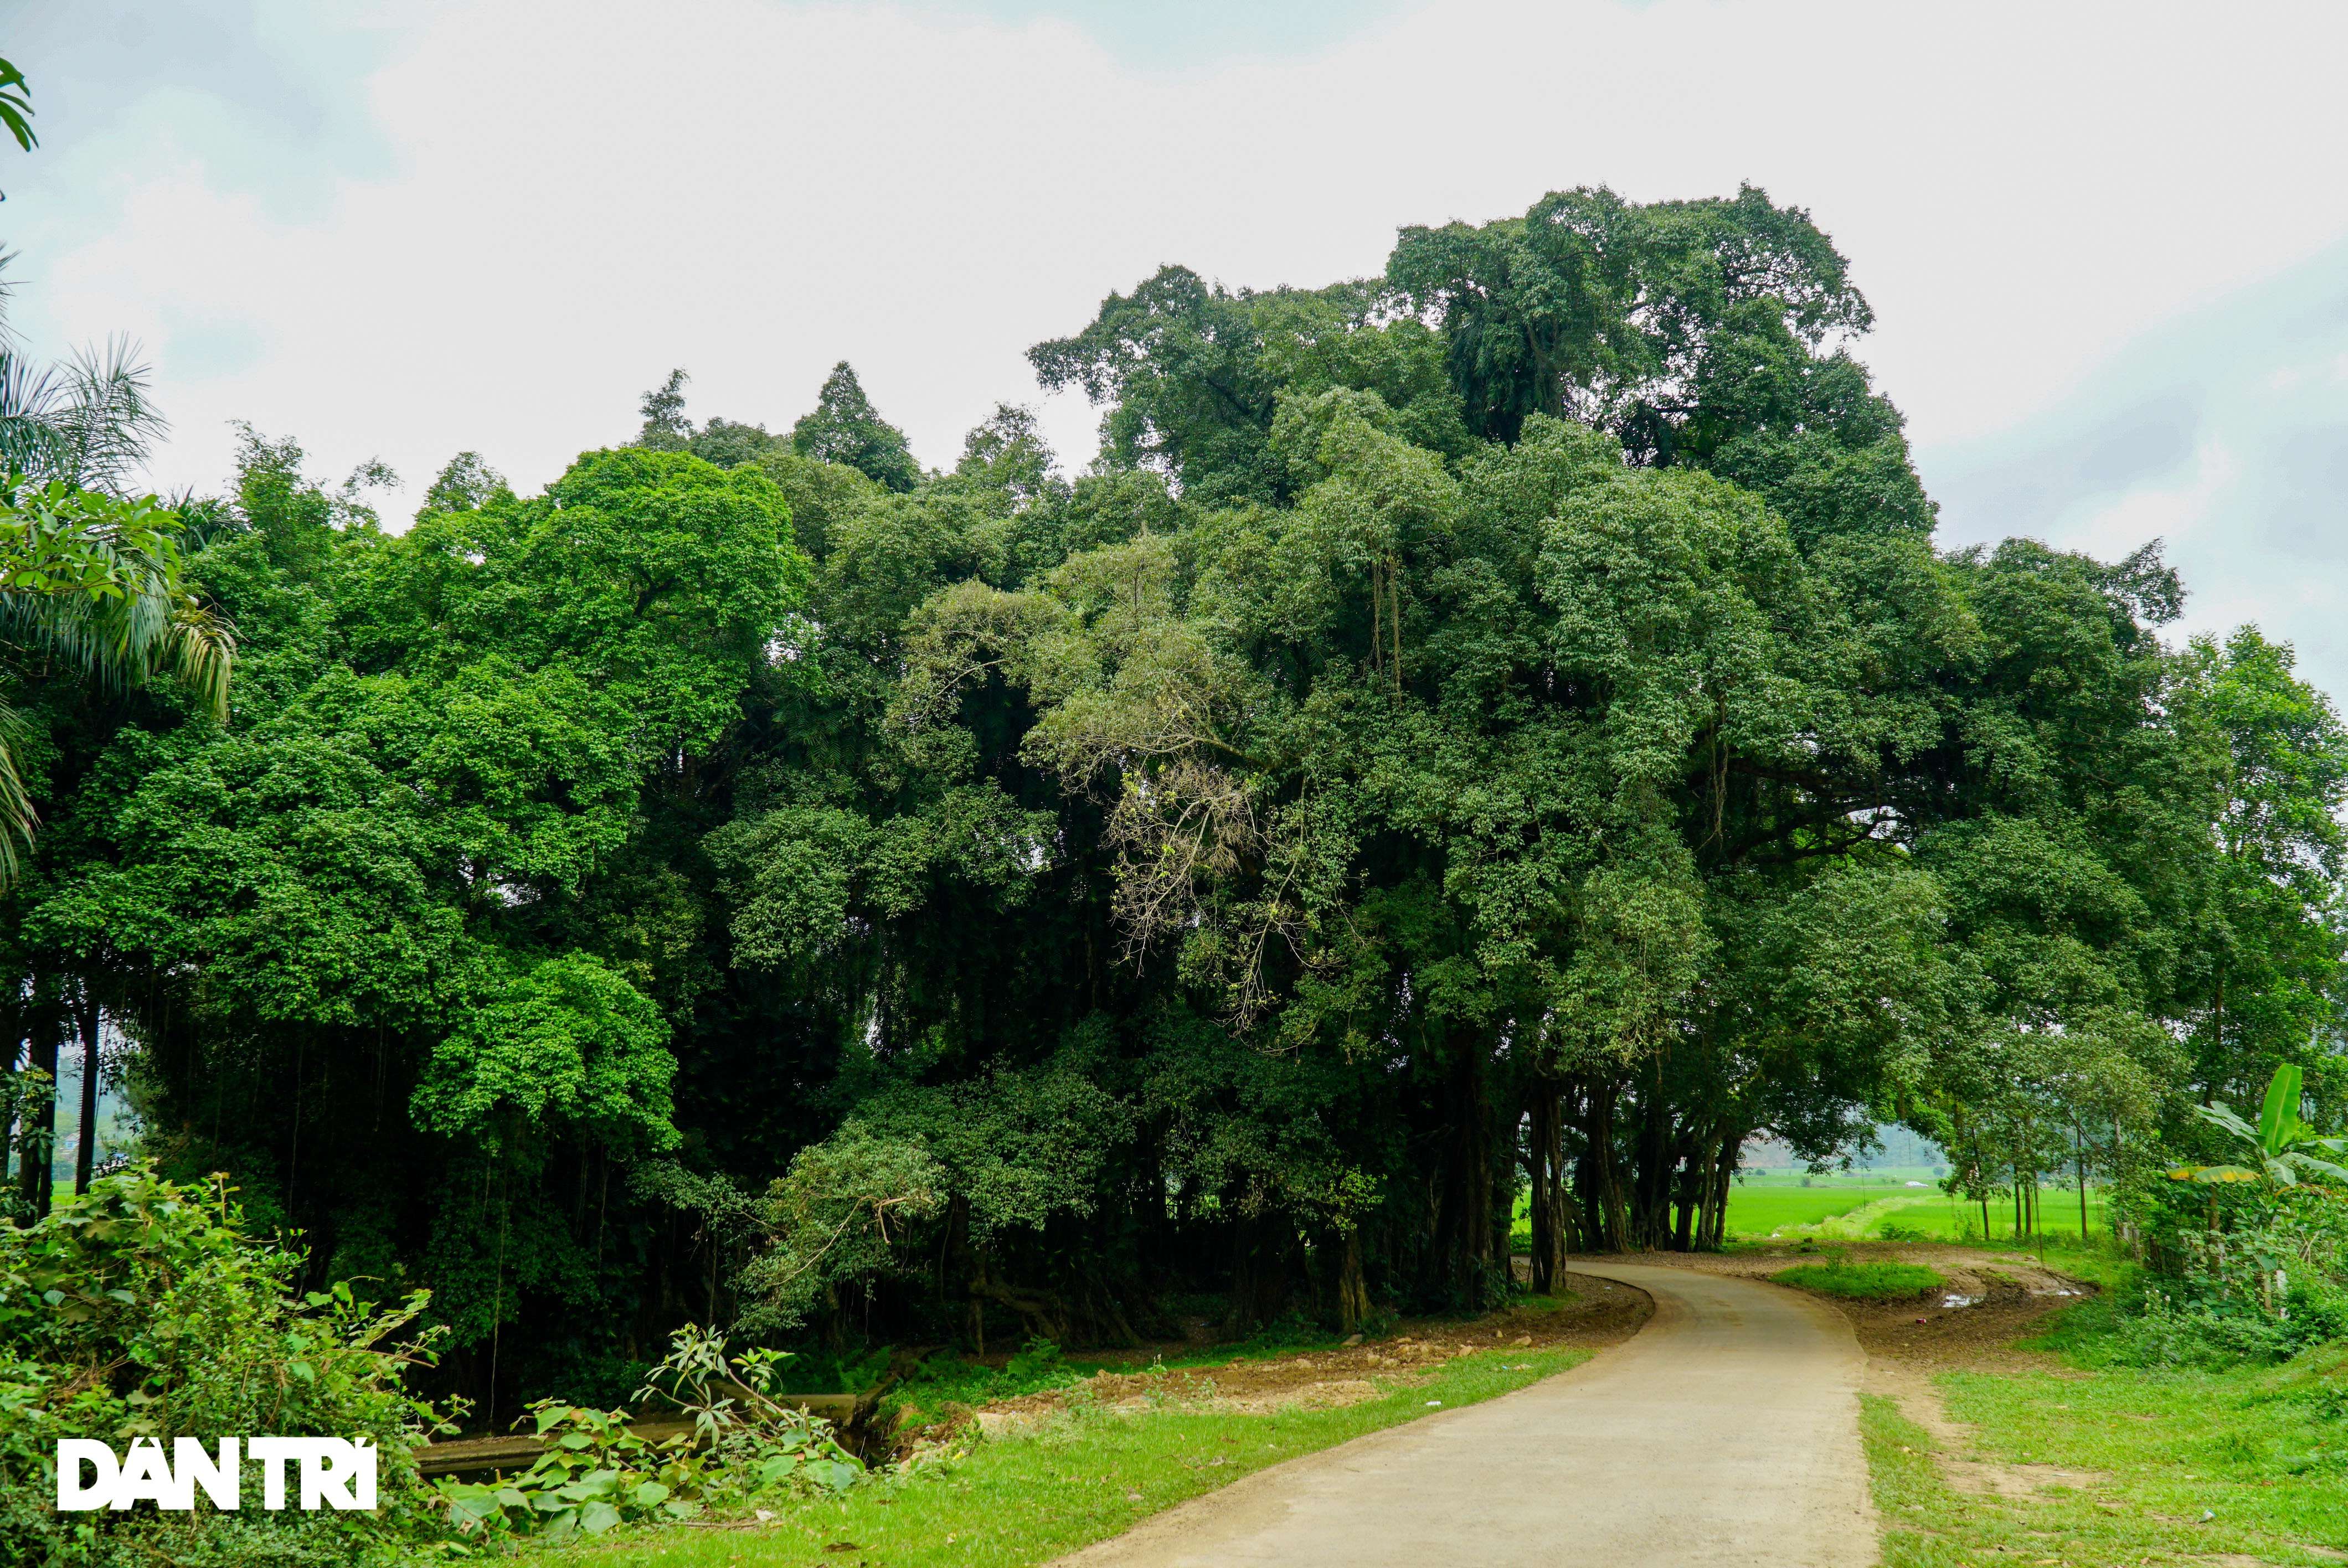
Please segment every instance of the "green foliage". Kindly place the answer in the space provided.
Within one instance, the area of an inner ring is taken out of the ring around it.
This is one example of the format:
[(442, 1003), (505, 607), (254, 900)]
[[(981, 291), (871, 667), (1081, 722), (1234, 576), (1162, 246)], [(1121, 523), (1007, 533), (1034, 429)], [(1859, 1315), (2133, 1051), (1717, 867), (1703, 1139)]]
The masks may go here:
[[(0, 489), (0, 631), (26, 653), (58, 661), (94, 687), (118, 692), (168, 676), (217, 719), (225, 719), (234, 640), (231, 627), (203, 604), (188, 580), (180, 542), (181, 518), (150, 496), (129, 500), (76, 487), (61, 477), (39, 485), (13, 475)], [(15, 878), (18, 841), (30, 841), (36, 815), (9, 744), (21, 722), (0, 706), (0, 885)]]
[(2348, 1181), (2348, 1169), (2309, 1152), (2317, 1148), (2336, 1155), (2348, 1151), (2348, 1139), (2321, 1137), (2300, 1115), (2302, 1074), (2297, 1064), (2278, 1065), (2271, 1080), (2258, 1124), (2251, 1126), (2221, 1102), (2192, 1108), (2202, 1120), (2228, 1134), (2253, 1164), (2182, 1167), (2170, 1173), (2171, 1179), (2204, 1184), (2261, 1180), (2285, 1186), (2295, 1185), (2302, 1174)]
[[(432, 1365), (434, 1332), (395, 1339), (426, 1307), (421, 1291), (389, 1310), (371, 1305), (343, 1282), (325, 1291), (300, 1291), (301, 1255), (253, 1240), (223, 1184), (203, 1190), (172, 1184), (144, 1165), (98, 1181), (88, 1194), (65, 1198), (31, 1227), (0, 1226), (0, 1562), (59, 1568), (74, 1565), (318, 1563), (390, 1563), (442, 1533), (417, 1481), (413, 1452), (435, 1424), (434, 1410), (403, 1386), (411, 1370)], [(54, 1513), (56, 1442), (67, 1437), (94, 1438), (119, 1447), (136, 1438), (241, 1438), (257, 1433), (336, 1435), (377, 1448), (379, 1508), (371, 1513), (287, 1511), (276, 1513)]]
[(479, 1009), (436, 1048), (411, 1104), (418, 1125), (448, 1135), (477, 1137), (496, 1153), (516, 1139), (538, 1140), (552, 1130), (575, 1130), (611, 1149), (658, 1151), (675, 1143), (669, 1084), (675, 1066), (657, 1007), (592, 954), (551, 957), (513, 979), (501, 996)]
[(30, 152), (37, 144), (37, 138), (28, 123), (35, 111), (31, 108), (25, 77), (20, 68), (5, 60), (0, 60), (0, 125), (4, 125), (24, 151)]
[[(366, 504), (380, 468), (320, 483), (294, 443), (245, 432), (232, 494), (182, 509), (181, 567), (238, 629), (237, 697), (225, 720), (20, 668), (6, 677), (45, 831), (0, 918), (30, 1062), (93, 998), (169, 1168), (233, 1171), (257, 1218), (308, 1233), (335, 1270), (429, 1286), (450, 1349), (428, 1383), (503, 1426), (537, 1398), (604, 1410), (685, 1317), (806, 1341), (793, 1380), (878, 1379), (896, 1342), (994, 1359), (1007, 1344), (1130, 1343), (1215, 1321), (1230, 1337), (1477, 1306), (1505, 1289), (1514, 1192), (1542, 1291), (1571, 1249), (1720, 1247), (1735, 1225), (1822, 1221), (1857, 1195), (1738, 1190), (1737, 1151), (1766, 1134), (1823, 1171), (1896, 1120), (1946, 1150), (1944, 1192), (1839, 1219), (2019, 1234), (2129, 1227), (2180, 1280), (2194, 1231), (2299, 1245), (2248, 1193), (2159, 1178), (2235, 1156), (2194, 1104), (2244, 1102), (2287, 1063), (2302, 1070), (2313, 1138), (2334, 1138), (2343, 733), (2328, 703), (2258, 634), (2168, 647), (2184, 589), (2152, 548), (2111, 563), (2025, 541), (1939, 552), (1894, 409), (1853, 355), (1869, 312), (1830, 237), (1763, 193), (1646, 205), (1579, 190), (1485, 226), (1405, 230), (1381, 279), (1242, 292), (1168, 267), (1031, 353), (1039, 375), (1101, 405), (1101, 450), (1070, 478), (1026, 409), (996, 406), (945, 472), (922, 472), (843, 364), (787, 437), (742, 419), (686, 420), (682, 372), (646, 396), (641, 437), (523, 497), (460, 453), (397, 535)], [(2209, 1274), (2256, 1296), (2259, 1244)]]
[(779, 1357), (769, 1351), (726, 1357), (724, 1338), (688, 1325), (675, 1336), (670, 1354), (652, 1373), (638, 1398), (656, 1397), (694, 1418), (694, 1430), (651, 1441), (631, 1430), (626, 1410), (602, 1411), (544, 1399), (530, 1407), (545, 1452), (519, 1476), (470, 1483), (443, 1480), (437, 1488), (459, 1534), (481, 1540), (527, 1535), (557, 1543), (575, 1534), (598, 1535), (622, 1523), (690, 1519), (708, 1509), (739, 1510), (757, 1501), (842, 1492), (866, 1477), (864, 1466), (836, 1441), (829, 1424), (769, 1398)]
[(894, 1268), (915, 1224), (936, 1215), (944, 1205), (943, 1171), (921, 1141), (880, 1137), (853, 1121), (831, 1138), (798, 1153), (788, 1174), (776, 1182), (759, 1214), (772, 1245), (747, 1268), (741, 1284), (758, 1302), (752, 1321), (769, 1327), (793, 1327), (803, 1321), (816, 1300), (841, 1279), (867, 1278)]
[(1923, 1266), (1883, 1262), (1850, 1263), (1838, 1260), (1823, 1265), (1802, 1265), (1771, 1275), (1773, 1282), (1828, 1295), (1871, 1300), (1894, 1300), (1918, 1296), (1948, 1285), (1944, 1276)]
[(1038, 1380), (1048, 1381), (1063, 1375), (1065, 1368), (1061, 1348), (1042, 1337), (1032, 1337), (1006, 1364), (1005, 1372), (1012, 1378), (1022, 1381)]
[(502, 476), (485, 463), (478, 452), (467, 451), (455, 456), (428, 486), (420, 512), (479, 510), (496, 502), (510, 502), (514, 498)]
[(852, 367), (843, 360), (831, 370), (819, 393), (817, 407), (794, 425), (789, 438), (793, 450), (802, 456), (853, 468), (893, 492), (911, 491), (922, 475), (901, 433), (880, 417), (870, 403)]

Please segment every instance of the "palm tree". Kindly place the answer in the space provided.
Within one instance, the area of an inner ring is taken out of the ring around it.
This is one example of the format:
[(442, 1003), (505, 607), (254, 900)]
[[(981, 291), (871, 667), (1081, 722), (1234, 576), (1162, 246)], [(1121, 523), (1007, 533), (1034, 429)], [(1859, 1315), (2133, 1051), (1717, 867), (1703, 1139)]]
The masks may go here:
[[(196, 696), (217, 719), (224, 720), (234, 644), (232, 628), (196, 598), (185, 580), (178, 516), (149, 497), (127, 499), (52, 480), (42, 486), (0, 485), (0, 641), (11, 646), (19, 665), (35, 661), (105, 690), (124, 691), (166, 676)], [(13, 755), (22, 720), (0, 705), (0, 887), (15, 879), (19, 842), (29, 844), (36, 817)]]
[[(233, 643), (232, 629), (197, 599), (184, 579), (180, 517), (150, 496), (130, 499), (120, 492), (167, 425), (149, 395), (150, 371), (128, 340), (110, 340), (103, 352), (84, 349), (61, 364), (35, 365), (8, 331), (5, 312), (13, 288), (0, 276), (0, 657), (22, 671), (30, 663), (116, 692), (170, 676), (223, 719)], [(38, 818), (14, 757), (23, 721), (0, 704), (0, 889), (14, 881)], [(0, 251), (0, 271), (14, 258)]]
[[(199, 600), (186, 578), (181, 516), (155, 498), (122, 493), (165, 424), (149, 395), (149, 372), (126, 340), (46, 367), (29, 363), (5, 328), (6, 282), (0, 279), (0, 672), (56, 677), (104, 690), (122, 691), (166, 678), (191, 692), (219, 720), (224, 720), (234, 641), (230, 625)], [(0, 1148), (12, 1120), (24, 1153), (20, 1178), (32, 1214), (47, 1209), (47, 1150), (54, 1133), (58, 1039), (53, 1030), (38, 1029), (13, 1042), (0, 1076)], [(26, 726), (19, 713), (0, 702), (0, 890), (15, 881), (38, 820), (15, 756)], [(83, 1060), (81, 1184), (87, 1184), (95, 1117), (100, 1014), (86, 977), (78, 1008)], [(39, 1079), (15, 1071), (20, 1042)]]

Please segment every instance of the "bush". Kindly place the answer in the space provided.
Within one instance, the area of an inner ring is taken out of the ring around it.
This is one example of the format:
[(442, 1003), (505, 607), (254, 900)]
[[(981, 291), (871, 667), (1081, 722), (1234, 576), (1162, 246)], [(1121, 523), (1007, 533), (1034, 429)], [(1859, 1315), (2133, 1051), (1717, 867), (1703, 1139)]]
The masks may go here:
[(443, 1480), (438, 1488), (459, 1531), (481, 1539), (523, 1534), (558, 1542), (579, 1533), (598, 1534), (624, 1522), (664, 1522), (691, 1518), (708, 1508), (742, 1510), (760, 1498), (839, 1492), (865, 1478), (864, 1466), (839, 1444), (830, 1423), (777, 1401), (773, 1395), (783, 1354), (770, 1350), (727, 1357), (723, 1337), (689, 1324), (674, 1337), (672, 1354), (654, 1369), (636, 1395), (674, 1405), (693, 1418), (695, 1430), (654, 1443), (629, 1430), (627, 1411), (591, 1409), (546, 1399), (531, 1406), (546, 1451), (520, 1477), (474, 1484)]
[(1852, 1265), (1838, 1261), (1825, 1265), (1799, 1265), (1771, 1276), (1775, 1283), (1829, 1295), (1859, 1299), (1889, 1300), (1912, 1297), (1946, 1286), (1947, 1280), (1934, 1270), (1921, 1266), (1894, 1263), (1867, 1263)]
[(2348, 1204), (2333, 1187), (2314, 1184), (2242, 1183), (2220, 1187), (2148, 1178), (2127, 1193), (2127, 1208), (2144, 1234), (2147, 1264), (2156, 1281), (2114, 1314), (2105, 1342), (2087, 1353), (2123, 1365), (2215, 1369), (2287, 1359), (2348, 1334)]
[[(355, 1297), (347, 1284), (296, 1297), (301, 1255), (250, 1237), (223, 1183), (204, 1193), (160, 1180), (149, 1166), (96, 1181), (87, 1195), (61, 1198), (51, 1214), (28, 1229), (0, 1225), (0, 1563), (24, 1568), (221, 1568), (233, 1564), (383, 1564), (407, 1558), (407, 1548), (446, 1539), (442, 1520), (417, 1481), (414, 1451), (435, 1424), (434, 1411), (402, 1390), (407, 1368), (431, 1362), (430, 1334), (386, 1344), (422, 1312), (427, 1297), (418, 1291), (387, 1312)], [(378, 1509), (373, 1512), (258, 1509), (259, 1465), (244, 1467), (249, 1512), (158, 1512), (147, 1508), (62, 1515), (54, 1511), (56, 1444), (63, 1438), (92, 1438), (121, 1448), (136, 1437), (217, 1439), (263, 1434), (334, 1436), (372, 1442), (378, 1450)]]
[(2094, 1358), (2118, 1365), (2163, 1368), (2223, 1370), (2240, 1366), (2283, 1361), (2348, 1334), (2348, 1293), (2327, 1280), (2293, 1284), (2273, 1316), (2239, 1299), (2154, 1286), (2116, 1315)]

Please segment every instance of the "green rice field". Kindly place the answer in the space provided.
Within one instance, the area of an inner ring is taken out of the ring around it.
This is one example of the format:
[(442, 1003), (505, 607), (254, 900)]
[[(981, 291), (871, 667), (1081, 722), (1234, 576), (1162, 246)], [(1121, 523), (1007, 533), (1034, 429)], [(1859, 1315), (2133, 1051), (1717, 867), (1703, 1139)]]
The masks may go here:
[[(1726, 1228), (1732, 1239), (1804, 1236), (1884, 1239), (1887, 1227), (1916, 1239), (1987, 1242), (2012, 1239), (2015, 1233), (2012, 1201), (1993, 1199), (1988, 1206), (1989, 1229), (1984, 1236), (1981, 1205), (1956, 1202), (1940, 1191), (1929, 1167), (1857, 1172), (1813, 1177), (1806, 1187), (1797, 1173), (1748, 1172), (1731, 1191)], [(2048, 1185), (2040, 1194), (2040, 1221), (2047, 1235), (2079, 1235), (2080, 1223), (2075, 1189)], [(1520, 1192), (1516, 1204), (1513, 1245), (1519, 1252), (1530, 1248), (1527, 1195)], [(2087, 1229), (2093, 1236), (2107, 1234), (2104, 1195), (2091, 1187), (2088, 1196)]]
[[(1926, 1239), (1993, 1241), (2011, 1238), (2016, 1234), (2012, 1202), (1993, 1199), (1988, 1206), (1989, 1231), (1984, 1237), (1981, 1205), (1959, 1203), (1940, 1191), (1928, 1170), (1878, 1172), (1812, 1178), (1812, 1185), (1801, 1187), (1798, 1176), (1766, 1173), (1748, 1174), (1731, 1192), (1727, 1224), (1730, 1235), (1748, 1237), (1812, 1235), (1882, 1238), (1888, 1227)], [(2075, 1189), (2048, 1186), (2039, 1194), (2039, 1222), (2048, 1235), (2080, 1234), (2080, 1220)], [(2091, 1233), (2102, 1235), (2106, 1225), (2103, 1194), (2090, 1188), (2086, 1222)]]

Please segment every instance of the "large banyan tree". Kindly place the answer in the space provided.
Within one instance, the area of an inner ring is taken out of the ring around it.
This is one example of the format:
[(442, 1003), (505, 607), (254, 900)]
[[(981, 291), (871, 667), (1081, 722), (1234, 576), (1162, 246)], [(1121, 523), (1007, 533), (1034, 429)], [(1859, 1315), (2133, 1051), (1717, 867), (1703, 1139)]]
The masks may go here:
[(1732, 199), (1639, 205), (1578, 190), (1494, 224), (1403, 230), (1384, 277), (1258, 293), (1168, 267), (1030, 357), (1046, 387), (1081, 387), (1103, 410), (1099, 458), (1070, 481), (1015, 407), (978, 427), (952, 471), (922, 474), (845, 364), (792, 434), (685, 417), (681, 374), (647, 399), (644, 436), (519, 498), (467, 454), (398, 535), (257, 436), (191, 567), (244, 640), (233, 713), (39, 686), (47, 832), (0, 932), (26, 976), (77, 976), (133, 1045), (128, 1073), (157, 1156), (187, 1171), (232, 1171), (254, 1213), (304, 1231), (317, 1272), (426, 1282), (456, 1333), (448, 1376), (475, 1396), (605, 1395), (685, 1317), (829, 1341), (1133, 1338), (1210, 1296), (1233, 1332), (1295, 1310), (1349, 1325), (1379, 1307), (1474, 1307), (1506, 1288), (1512, 1207), (1527, 1194), (1537, 1287), (1576, 1249), (1717, 1246), (1740, 1149), (1763, 1135), (1825, 1162), (1899, 1119), (1942, 1143), (1966, 1195), (2127, 1165), (2191, 1097), (2241, 1093), (2285, 1058), (2322, 1072), (2338, 1012), (2337, 824), (2347, 759), (2332, 711), (2258, 635), (2164, 648), (2182, 592), (2151, 548), (2114, 566), (2028, 543), (1941, 553), (1895, 410), (1851, 354), (1870, 316), (1826, 235), (1753, 189)]

